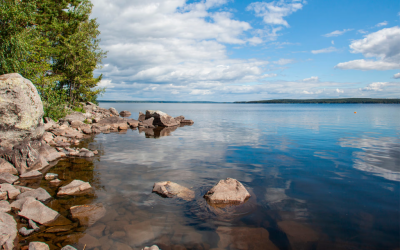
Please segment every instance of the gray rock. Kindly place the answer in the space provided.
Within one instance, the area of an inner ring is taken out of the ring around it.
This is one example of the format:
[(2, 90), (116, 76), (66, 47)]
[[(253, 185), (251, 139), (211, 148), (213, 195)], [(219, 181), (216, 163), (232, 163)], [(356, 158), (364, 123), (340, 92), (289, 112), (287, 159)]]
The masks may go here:
[(141, 112), (139, 112), (138, 122), (139, 120), (139, 122), (143, 122), (146, 118), (146, 115)]
[(49, 162), (56, 160), (66, 155), (61, 152), (59, 152), (54, 148), (48, 145), (44, 144), (39, 148), (39, 152), (41, 156), (42, 156)]
[(24, 237), (28, 236), (34, 232), (34, 230), (32, 229), (28, 229), (25, 227), (23, 227), (19, 229), (19, 233), (23, 236), (26, 236)]
[(18, 177), (13, 175), (9, 173), (0, 173), (0, 184), (3, 183), (7, 183), (11, 184), (13, 183), (19, 179)]
[(110, 110), (111, 114), (115, 116), (119, 116), (119, 114), (117, 110), (115, 108), (111, 107), (110, 109), (109, 107), (109, 112)]
[(20, 190), (21, 193), (25, 193), (24, 192), (35, 190), (33, 188), (25, 187), (26, 186), (13, 185), (16, 189)]
[(17, 197), (17, 201), (18, 200), (28, 197), (32, 197), (40, 201), (46, 201), (52, 198), (51, 196), (45, 189), (41, 188), (37, 188), (30, 191), (27, 191), (18, 195)]
[(20, 178), (29, 179), (42, 178), (43, 174), (40, 172), (36, 170), (31, 170), (33, 171), (30, 171), (20, 175)]
[(27, 197), (20, 199), (12, 202), (10, 205), (13, 210), (19, 210), (19, 212), (22, 208), (22, 205), (28, 200), (37, 200), (33, 197)]
[(91, 185), (87, 182), (86, 182), (79, 180), (75, 180), (73, 181), (67, 185), (60, 188), (57, 194), (57, 196), (74, 195), (80, 195), (89, 193), (92, 189)]
[(181, 115), (182, 116), (175, 117), (174, 119), (179, 122), (182, 122), (180, 121), (185, 120), (185, 117)]
[(194, 124), (194, 121), (190, 120), (182, 120), (181, 119), (180, 124), (185, 125), (190, 125)]
[(40, 229), (37, 225), (33, 220), (29, 219), (29, 222), (28, 223), (30, 228), (34, 230), (35, 231), (39, 231)]
[(146, 119), (153, 118), (154, 118), (153, 125), (156, 125), (166, 127), (178, 126), (180, 123), (175, 120), (174, 118), (163, 112), (158, 110), (157, 111), (151, 110), (146, 110)]
[(63, 119), (66, 121), (72, 122), (73, 121), (79, 121), (84, 122), (87, 117), (84, 113), (78, 112), (72, 112), (72, 113), (68, 115)]
[(38, 150), (42, 143), (38, 141), (31, 141), (27, 142), (25, 141), (22, 143), (13, 147), (13, 150), (4, 152), (6, 157), (10, 161), (14, 166), (20, 174), (33, 170), (43, 168), (42, 164), (43, 162), (41, 158)]
[(0, 212), (0, 249), (3, 249), (10, 250), (14, 249), (14, 241), (17, 236), (17, 224), (12, 216), (6, 213)]
[(4, 192), (0, 191), (0, 200), (7, 200), (8, 199), (8, 195), (7, 192)]
[(153, 124), (154, 118), (152, 117), (143, 121), (138, 125), (140, 125), (144, 126), (146, 128), (154, 128), (155, 126)]
[(138, 127), (139, 123), (139, 121), (132, 119), (128, 119), (130, 120), (127, 120), (128, 125), (133, 128), (134, 128)]
[(1, 158), (0, 159), (0, 173), (8, 173), (13, 175), (18, 174), (18, 172), (16, 168), (11, 164), (7, 161)]
[(58, 126), (56, 122), (50, 118), (46, 117), (44, 119), (45, 124), (44, 125), (45, 131), (47, 131)]
[(84, 150), (82, 153), (81, 151), (78, 155), (78, 156), (83, 157), (89, 157), (87, 158), (91, 157), (94, 157), (94, 153), (90, 151), (86, 151), (86, 153)]
[(195, 192), (185, 187), (173, 182), (169, 181), (164, 181), (166, 182), (159, 182), (154, 184), (153, 188), (153, 192), (155, 192), (161, 195), (162, 196), (172, 198), (170, 197), (176, 196), (182, 199), (189, 201), (195, 199)]
[(122, 111), (118, 114), (122, 117), (127, 117), (131, 116), (131, 112), (127, 111)]
[(60, 249), (63, 250), (77, 250), (77, 249), (69, 245), (65, 246), (62, 248)]
[(58, 174), (52, 173), (46, 173), (45, 178), (47, 180), (52, 180), (58, 178)]
[(74, 120), (70, 122), (72, 128), (77, 128), (81, 127), (84, 123), (82, 121), (76, 120)]
[(209, 203), (214, 204), (240, 204), (245, 202), (251, 196), (244, 186), (240, 182), (235, 179), (229, 178), (225, 180), (220, 180), (217, 185), (207, 192), (204, 196), (208, 201)]
[(23, 205), (21, 210), (18, 214), (18, 215), (28, 219), (30, 219), (40, 224), (46, 224), (56, 220), (59, 215), (59, 213), (49, 208), (39, 201), (32, 199), (27, 199)]
[(20, 193), (20, 190), (16, 188), (12, 185), (8, 183), (2, 183), (4, 184), (0, 184), (0, 191), (3, 192), (7, 192), (8, 198), (9, 199), (13, 200), (17, 198), (17, 197)]
[(73, 219), (75, 219), (79, 220), (80, 225), (85, 226), (90, 226), (92, 225), (100, 219), (106, 214), (106, 210), (101, 203), (100, 204), (82, 205), (76, 206), (72, 206), (70, 209), (71, 215)]
[(2, 200), (1, 202), (0, 200), (0, 212), (6, 213), (11, 211), (11, 206), (9, 202), (7, 201)]
[(0, 75), (0, 114), (2, 114), (0, 117), (0, 147), (9, 149), (25, 140), (27, 141), (40, 139), (44, 132), (44, 128), (42, 118), (44, 114), (42, 101), (34, 85), (28, 80), (24, 78), (18, 73)]
[(49, 246), (45, 243), (41, 242), (30, 242), (29, 245), (29, 250), (50, 250)]

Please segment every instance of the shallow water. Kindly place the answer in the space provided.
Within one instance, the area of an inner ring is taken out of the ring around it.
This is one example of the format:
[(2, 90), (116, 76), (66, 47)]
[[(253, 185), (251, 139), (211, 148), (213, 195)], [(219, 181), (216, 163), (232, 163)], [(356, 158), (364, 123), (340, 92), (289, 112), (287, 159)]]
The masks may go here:
[[(159, 109), (173, 116), (183, 115), (195, 122), (193, 126), (186, 126), (169, 130), (144, 131), (132, 130), (117, 133), (101, 134), (84, 142), (79, 146), (99, 150), (100, 154), (90, 161), (82, 159), (69, 159), (60, 161), (50, 172), (57, 173), (66, 184), (75, 179), (89, 181), (95, 189), (94, 195), (53, 200), (48, 205), (68, 217), (68, 208), (74, 205), (102, 203), (107, 210), (106, 216), (89, 228), (78, 226), (57, 234), (41, 233), (31, 236), (28, 240), (46, 240), (53, 250), (70, 243), (82, 249), (86, 243), (86, 249), (137, 249), (157, 243), (163, 249), (393, 249), (400, 248), (400, 105), (304, 104), (206, 104), (100, 103), (102, 107), (131, 111), (136, 120), (139, 111), (150, 109)], [(203, 196), (217, 181), (228, 177), (235, 178), (244, 184), (252, 196), (245, 204), (235, 207), (215, 208), (208, 205)], [(195, 200), (187, 201), (176, 198), (168, 199), (151, 192), (154, 182), (169, 180), (195, 190)], [(53, 195), (57, 191), (43, 179), (40, 184)]]

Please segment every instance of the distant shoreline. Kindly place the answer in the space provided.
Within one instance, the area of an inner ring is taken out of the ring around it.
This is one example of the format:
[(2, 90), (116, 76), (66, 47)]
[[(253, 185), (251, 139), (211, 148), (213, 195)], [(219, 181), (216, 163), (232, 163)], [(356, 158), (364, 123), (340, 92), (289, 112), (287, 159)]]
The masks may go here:
[(224, 102), (200, 101), (139, 101), (117, 100), (119, 101), (113, 100), (98, 100), (99, 103), (180, 103), (211, 104), (400, 104), (400, 99), (395, 99), (373, 98), (340, 98), (336, 99), (280, 99), (270, 100), (248, 101)]
[(256, 101), (238, 102), (234, 102), (237, 103), (262, 103), (269, 104), (267, 103), (284, 104), (400, 104), (400, 99), (395, 99), (373, 98), (339, 98), (337, 99), (287, 99), (265, 100)]

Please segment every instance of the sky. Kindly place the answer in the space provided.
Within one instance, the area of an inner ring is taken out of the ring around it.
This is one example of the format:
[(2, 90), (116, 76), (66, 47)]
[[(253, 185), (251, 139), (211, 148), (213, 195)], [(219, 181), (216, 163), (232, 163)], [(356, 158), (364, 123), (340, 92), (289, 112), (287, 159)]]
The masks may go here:
[(400, 0), (337, 0), (333, 1), (309, 0), (248, 1), (228, 0), (92, 0), (93, 6), (92, 18), (96, 18), (99, 26), (102, 51), (108, 51), (107, 58), (103, 59), (102, 68), (95, 71), (95, 75), (104, 74), (99, 86), (106, 88), (106, 93), (98, 100), (206, 101), (223, 102), (280, 99), (353, 98), (400, 98)]

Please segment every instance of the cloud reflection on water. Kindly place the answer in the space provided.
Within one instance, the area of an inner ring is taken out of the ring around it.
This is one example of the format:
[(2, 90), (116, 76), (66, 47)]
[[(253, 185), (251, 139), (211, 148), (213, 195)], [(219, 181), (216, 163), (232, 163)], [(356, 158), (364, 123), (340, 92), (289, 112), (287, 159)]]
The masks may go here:
[(389, 180), (400, 182), (400, 142), (399, 138), (391, 137), (384, 137), (374, 138), (376, 137), (358, 138), (353, 137), (349, 138), (339, 138), (340, 146), (345, 147), (357, 148), (363, 151), (353, 152), (353, 156), (354, 168), (377, 175)]

